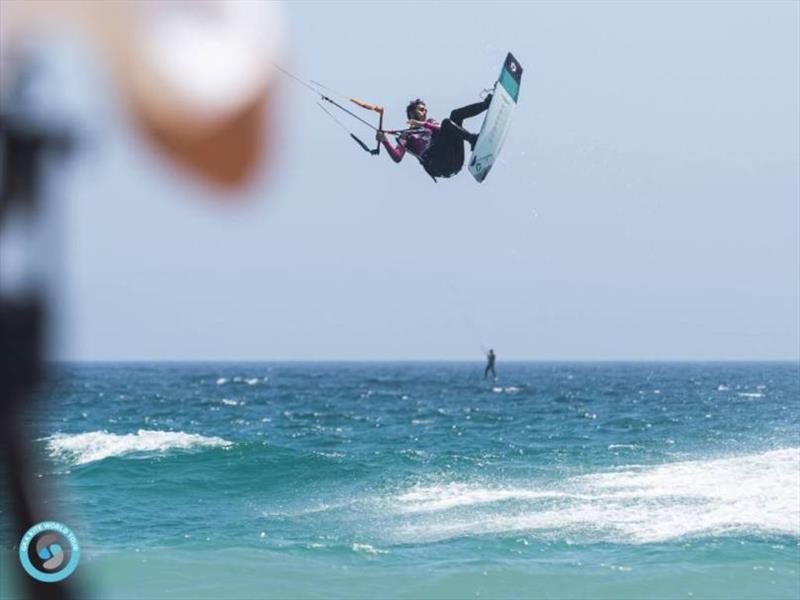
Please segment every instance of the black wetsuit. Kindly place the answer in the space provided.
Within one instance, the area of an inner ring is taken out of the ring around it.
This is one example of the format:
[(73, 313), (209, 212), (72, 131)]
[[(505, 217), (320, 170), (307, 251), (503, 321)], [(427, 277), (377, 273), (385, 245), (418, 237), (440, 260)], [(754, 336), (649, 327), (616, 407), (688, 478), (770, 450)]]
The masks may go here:
[(439, 130), (435, 132), (430, 146), (420, 159), (423, 167), (428, 174), (435, 178), (440, 177), (450, 177), (456, 174), (462, 169), (465, 159), (464, 142), (475, 142), (477, 135), (470, 132), (463, 128), (463, 121), (468, 118), (476, 116), (487, 110), (492, 97), (491, 93), (481, 102), (468, 105), (452, 111), (449, 118), (443, 121)]
[(487, 365), (484, 372), (484, 379), (486, 379), (489, 372), (491, 372), (494, 379), (496, 379), (495, 365), (495, 361), (496, 357), (493, 351), (490, 351), (487, 355)]

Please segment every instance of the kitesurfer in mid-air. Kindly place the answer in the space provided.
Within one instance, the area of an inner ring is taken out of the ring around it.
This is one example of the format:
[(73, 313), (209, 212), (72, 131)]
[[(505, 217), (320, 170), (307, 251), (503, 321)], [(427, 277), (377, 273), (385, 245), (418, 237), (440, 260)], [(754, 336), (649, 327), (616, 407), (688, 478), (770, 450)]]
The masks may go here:
[(449, 177), (456, 174), (462, 169), (465, 160), (464, 142), (468, 142), (473, 150), (479, 136), (463, 128), (463, 120), (476, 116), (487, 110), (493, 96), (489, 93), (483, 101), (465, 106), (452, 111), (449, 118), (440, 123), (428, 117), (426, 104), (422, 99), (411, 100), (406, 109), (408, 123), (412, 129), (404, 132), (398, 136), (398, 146), (392, 145), (384, 131), (377, 132), (376, 139), (382, 143), (393, 160), (399, 164), (407, 151), (417, 157), (425, 170), (432, 178)]
[(487, 357), (487, 364), (485, 368), (484, 375), (484, 379), (486, 379), (490, 371), (494, 380), (497, 380), (495, 369), (495, 364), (496, 356), (492, 348), (488, 350)]

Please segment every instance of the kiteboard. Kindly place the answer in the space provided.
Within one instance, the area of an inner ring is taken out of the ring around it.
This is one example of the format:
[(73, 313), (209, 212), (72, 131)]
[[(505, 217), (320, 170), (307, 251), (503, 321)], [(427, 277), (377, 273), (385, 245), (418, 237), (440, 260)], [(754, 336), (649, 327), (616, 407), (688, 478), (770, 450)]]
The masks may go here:
[(468, 167), (470, 172), (479, 183), (485, 179), (497, 158), (501, 150), (508, 132), (513, 114), (516, 109), (523, 69), (514, 56), (509, 52), (506, 58), (499, 78), (494, 86), (492, 99), (480, 130), (479, 137), (471, 156)]

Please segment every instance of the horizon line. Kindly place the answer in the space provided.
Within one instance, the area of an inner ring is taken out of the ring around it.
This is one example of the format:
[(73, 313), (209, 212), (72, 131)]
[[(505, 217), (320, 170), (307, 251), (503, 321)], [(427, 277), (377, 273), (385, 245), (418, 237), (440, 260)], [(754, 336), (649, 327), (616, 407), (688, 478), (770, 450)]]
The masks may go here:
[[(320, 358), (159, 358), (152, 359), (144, 358), (56, 358), (54, 359), (45, 359), (44, 363), (332, 363), (455, 363), (484, 362), (483, 358), (351, 358), (342, 359)], [(643, 359), (633, 358), (509, 358), (497, 362), (508, 363), (795, 363), (800, 365), (800, 356), (789, 358), (647, 358)]]

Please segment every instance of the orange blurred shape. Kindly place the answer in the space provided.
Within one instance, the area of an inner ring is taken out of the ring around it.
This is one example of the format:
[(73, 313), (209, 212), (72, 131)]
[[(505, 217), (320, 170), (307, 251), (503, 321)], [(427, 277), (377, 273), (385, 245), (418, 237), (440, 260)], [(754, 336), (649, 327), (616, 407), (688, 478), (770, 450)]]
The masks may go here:
[(77, 28), (109, 66), (126, 105), (146, 137), (175, 162), (208, 182), (229, 188), (241, 185), (260, 167), (264, 166), (270, 128), (268, 122), (274, 77), (271, 65), (283, 45), (282, 9), (277, 3), (246, 0), (117, 0), (106, 2), (87, 0), (0, 0), (2, 4), (1, 43), (8, 44), (8, 40), (48, 29)]

